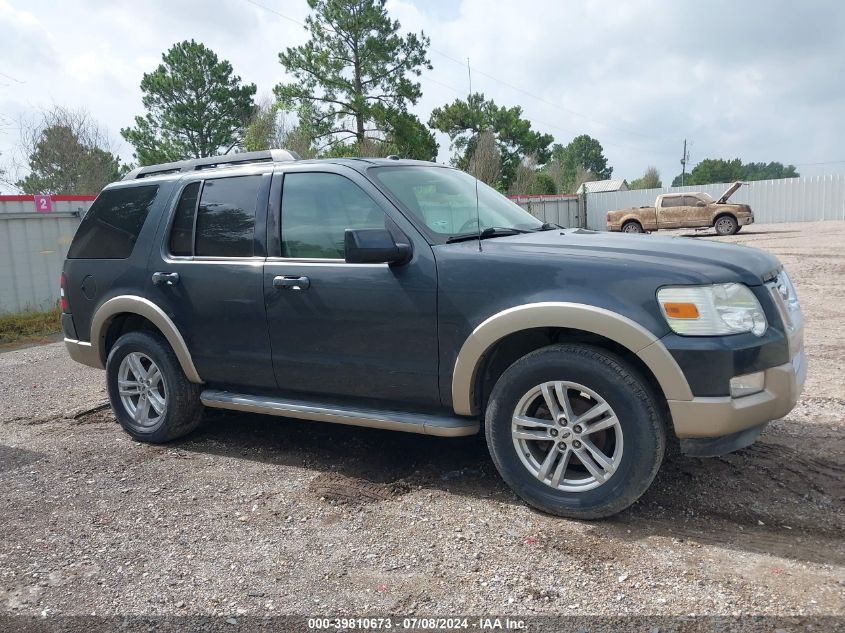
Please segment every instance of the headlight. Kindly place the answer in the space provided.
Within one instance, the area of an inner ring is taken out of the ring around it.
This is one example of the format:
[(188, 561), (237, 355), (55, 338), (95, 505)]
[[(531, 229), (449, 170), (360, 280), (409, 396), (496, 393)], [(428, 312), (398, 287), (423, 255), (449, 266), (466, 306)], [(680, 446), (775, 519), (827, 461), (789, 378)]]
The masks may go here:
[(704, 286), (689, 286), (667, 287), (658, 290), (657, 297), (670, 328), (678, 334), (692, 336), (715, 336), (751, 332), (761, 337), (767, 329), (767, 320), (758, 300), (747, 286), (737, 283)]

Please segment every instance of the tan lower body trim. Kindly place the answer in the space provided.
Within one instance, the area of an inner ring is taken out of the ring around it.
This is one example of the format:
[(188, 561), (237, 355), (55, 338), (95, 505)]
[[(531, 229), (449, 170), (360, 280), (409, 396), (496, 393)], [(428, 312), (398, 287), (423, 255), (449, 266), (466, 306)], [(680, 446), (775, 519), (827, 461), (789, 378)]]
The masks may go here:
[(484, 357), (496, 342), (515, 332), (540, 327), (555, 327), (579, 330), (603, 336), (625, 347), (640, 357), (653, 373), (667, 398), (679, 400), (692, 399), (692, 394), (682, 371), (664, 345), (650, 332), (632, 320), (609, 310), (589, 305), (565, 302), (543, 302), (513, 307), (493, 315), (477, 326), (464, 343), (456, 360), (452, 378), (452, 390), (453, 408), (456, 414), (469, 416), (476, 414), (473, 392), (478, 369)]
[(159, 306), (146, 298), (129, 295), (122, 295), (110, 299), (97, 309), (92, 319), (91, 330), (91, 344), (96, 350), (103, 367), (105, 362), (105, 340), (109, 325), (114, 317), (122, 313), (136, 314), (149, 320), (164, 335), (174, 352), (186, 377), (193, 383), (203, 383), (193, 363), (191, 355), (181, 334), (173, 322)]
[(90, 342), (81, 341), (65, 338), (64, 341), (66, 348), (72, 360), (88, 366), (104, 370), (104, 366), (97, 351)]
[(784, 416), (790, 412), (795, 405), (801, 393), (806, 373), (806, 365), (801, 354), (799, 363), (793, 361), (765, 371), (765, 386), (763, 392), (738, 398), (724, 397), (698, 397), (688, 401), (669, 400), (668, 403), (673, 420), (676, 435), (680, 438), (699, 438), (724, 436), (744, 430)]

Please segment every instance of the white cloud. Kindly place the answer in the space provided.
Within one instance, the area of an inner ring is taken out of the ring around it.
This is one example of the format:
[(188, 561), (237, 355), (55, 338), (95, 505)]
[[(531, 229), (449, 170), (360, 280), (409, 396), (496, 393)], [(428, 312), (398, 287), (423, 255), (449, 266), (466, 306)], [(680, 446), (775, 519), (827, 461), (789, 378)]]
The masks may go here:
[[(407, 30), (424, 31), (431, 39), (433, 70), (422, 73), (423, 97), (413, 110), (426, 122), (431, 109), (467, 94), (466, 57), (471, 59), (473, 88), (503, 105), (520, 105), (537, 130), (553, 134), (563, 144), (579, 133), (588, 133), (601, 140), (617, 177), (637, 178), (650, 163), (658, 166), (666, 182), (677, 174), (683, 138), (692, 142), (692, 162), (708, 157), (805, 163), (845, 159), (838, 140), (845, 135), (845, 84), (838, 79), (845, 74), (845, 3), (776, 1), (761, 4), (716, 0), (706, 3), (680, 3), (667, 0), (621, 2), (538, 0), (493, 3), (488, 0), (388, 0), (388, 10)], [(230, 61), (244, 81), (256, 83), (261, 97), (286, 77), (278, 61), (278, 52), (307, 39), (300, 25), (309, 10), (304, 0), (254, 0), (268, 11), (247, 0), (151, 0), (140, 5), (125, 2), (0, 0), (0, 114), (8, 120), (54, 103), (86, 108), (111, 132), (125, 159), (132, 153), (117, 133), (143, 111), (139, 84), (142, 74), (155, 68), (163, 51), (179, 40), (194, 38)], [(14, 129), (0, 130), (0, 150), (6, 159), (15, 145)], [(845, 164), (799, 168), (804, 174), (845, 170)], [(441, 160), (449, 159), (448, 140), (440, 134)]]

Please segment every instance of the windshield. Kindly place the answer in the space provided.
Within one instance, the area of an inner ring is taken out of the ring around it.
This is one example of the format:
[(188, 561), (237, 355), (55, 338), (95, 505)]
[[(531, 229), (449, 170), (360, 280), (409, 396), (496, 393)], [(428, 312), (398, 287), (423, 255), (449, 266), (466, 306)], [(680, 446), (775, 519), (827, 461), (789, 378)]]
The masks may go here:
[[(431, 166), (398, 166), (373, 168), (368, 171), (376, 181), (386, 188), (407, 212), (416, 217), (435, 241), (442, 244), (452, 236), (478, 233), (476, 215), (476, 179), (470, 175), (455, 169)], [(478, 196), (478, 215), (482, 229), (497, 228), (523, 230), (537, 230), (543, 226), (542, 222), (490, 187), (479, 181), (477, 186)]]

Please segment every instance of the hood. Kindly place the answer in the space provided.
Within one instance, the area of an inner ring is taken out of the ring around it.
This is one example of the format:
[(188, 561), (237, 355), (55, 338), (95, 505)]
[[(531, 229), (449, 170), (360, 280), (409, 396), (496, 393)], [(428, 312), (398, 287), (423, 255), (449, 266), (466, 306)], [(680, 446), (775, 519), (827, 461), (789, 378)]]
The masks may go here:
[[(666, 277), (666, 283), (723, 283), (740, 281), (749, 285), (759, 285), (773, 278), (781, 268), (779, 260), (769, 253), (750, 247), (689, 237), (667, 237), (592, 231), (581, 229), (566, 229), (562, 231), (548, 231), (489, 239), (484, 241), (484, 251), (507, 257), (530, 257), (557, 258), (584, 261), (588, 258), (600, 259), (606, 265), (615, 260), (621, 266), (647, 267), (657, 277)], [(471, 242), (472, 247), (477, 249), (477, 243)]]
[(732, 183), (728, 188), (717, 201), (718, 204), (722, 204), (726, 203), (731, 196), (745, 183), (739, 181)]

